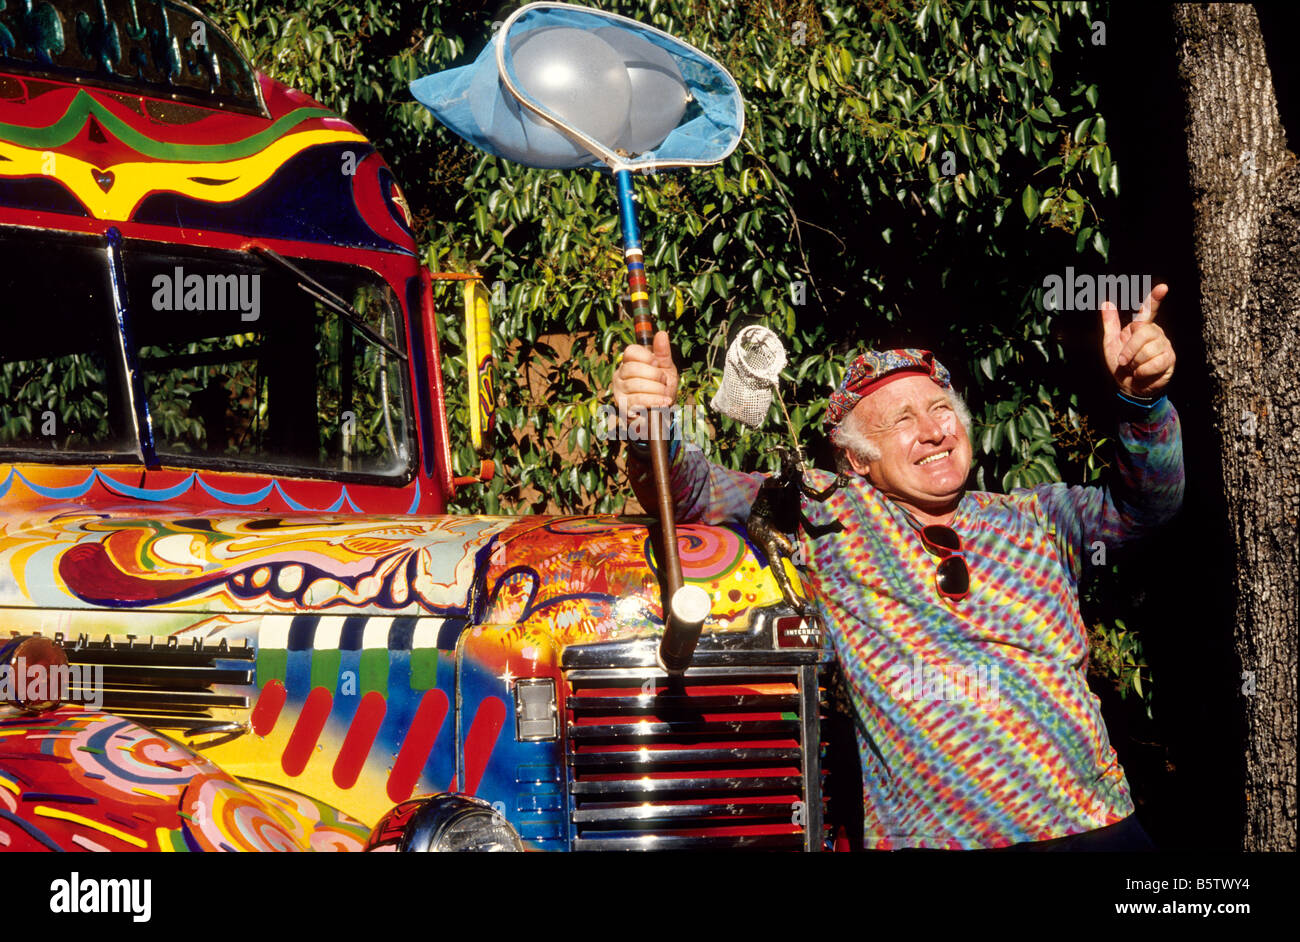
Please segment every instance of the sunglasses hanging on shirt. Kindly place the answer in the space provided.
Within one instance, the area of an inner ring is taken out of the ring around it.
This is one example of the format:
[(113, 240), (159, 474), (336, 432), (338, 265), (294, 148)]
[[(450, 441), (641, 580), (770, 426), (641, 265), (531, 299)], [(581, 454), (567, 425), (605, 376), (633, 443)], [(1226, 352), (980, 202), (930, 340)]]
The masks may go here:
[(967, 597), (970, 587), (969, 572), (959, 536), (949, 527), (939, 525), (921, 527), (920, 534), (927, 550), (941, 557), (936, 574), (936, 586), (940, 595), (954, 601), (959, 601)]

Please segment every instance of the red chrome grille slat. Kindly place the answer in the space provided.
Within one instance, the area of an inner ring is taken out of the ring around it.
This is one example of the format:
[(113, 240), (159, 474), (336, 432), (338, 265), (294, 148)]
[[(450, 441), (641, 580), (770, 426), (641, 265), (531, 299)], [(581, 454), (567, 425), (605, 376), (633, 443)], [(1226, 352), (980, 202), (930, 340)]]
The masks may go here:
[(636, 849), (688, 847), (798, 849), (804, 847), (802, 701), (797, 670), (765, 667), (744, 671), (690, 671), (678, 682), (639, 668), (617, 677), (608, 672), (569, 671), (566, 704), (566, 738), (571, 816), (575, 849)]

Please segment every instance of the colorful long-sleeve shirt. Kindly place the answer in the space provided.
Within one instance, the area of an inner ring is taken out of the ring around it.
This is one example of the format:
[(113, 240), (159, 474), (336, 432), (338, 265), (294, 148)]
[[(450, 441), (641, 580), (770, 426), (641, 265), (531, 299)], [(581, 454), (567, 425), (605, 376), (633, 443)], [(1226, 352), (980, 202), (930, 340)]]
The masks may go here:
[[(1043, 485), (1006, 494), (966, 491), (950, 525), (960, 538), (970, 574), (970, 595), (959, 601), (946, 600), (936, 589), (937, 556), (926, 550), (913, 517), (862, 478), (838, 488), (823, 503), (804, 497), (803, 510), (815, 533), (838, 522), (843, 528), (814, 538), (800, 532), (812, 587), (843, 670), (858, 719), (858, 743), (864, 778), (864, 835), (867, 848), (991, 848), (1063, 837), (1116, 823), (1134, 811), (1126, 780), (1086, 680), (1087, 630), (1079, 612), (1078, 589), (1085, 557), (1108, 553), (1170, 519), (1181, 505), (1183, 490), (1181, 433), (1176, 411), (1166, 399), (1149, 408), (1126, 406), (1118, 431), (1117, 466), (1108, 486)], [(685, 446), (674, 453), (671, 480), (680, 520), (743, 524), (764, 475), (735, 472), (708, 463), (696, 447)], [(815, 470), (804, 477), (814, 489), (830, 485), (833, 475)], [(629, 467), (639, 494), (648, 488), (644, 468)]]

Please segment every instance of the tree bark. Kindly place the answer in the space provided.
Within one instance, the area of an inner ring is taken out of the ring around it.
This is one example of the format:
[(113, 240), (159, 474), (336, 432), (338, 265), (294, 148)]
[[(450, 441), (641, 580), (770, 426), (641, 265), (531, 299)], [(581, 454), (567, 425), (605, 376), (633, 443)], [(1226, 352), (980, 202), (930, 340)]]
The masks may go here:
[(1232, 577), (1236, 602), (1235, 646), (1241, 662), (1246, 795), (1242, 848), (1249, 851), (1296, 850), (1297, 586), (1300, 581), (1300, 382), (1300, 162), (1287, 148), (1258, 19), (1253, 6), (1178, 4), (1173, 10), (1179, 72), (1185, 95), (1188, 166), (1194, 203), (1194, 242), (1200, 282), (1203, 333), (1211, 377), (1215, 426), (1219, 430), (1223, 481), (1237, 568)]

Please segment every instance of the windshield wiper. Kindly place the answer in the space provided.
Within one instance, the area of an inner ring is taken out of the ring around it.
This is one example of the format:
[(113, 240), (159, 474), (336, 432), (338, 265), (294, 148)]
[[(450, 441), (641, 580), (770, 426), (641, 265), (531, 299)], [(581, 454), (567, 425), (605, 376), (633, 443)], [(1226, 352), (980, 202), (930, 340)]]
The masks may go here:
[(262, 245), (251, 245), (248, 250), (287, 270), (297, 281), (298, 287), (341, 316), (359, 333), (366, 339), (390, 352), (405, 362), (409, 356), (363, 322), (362, 316), (347, 302), (274, 250)]

